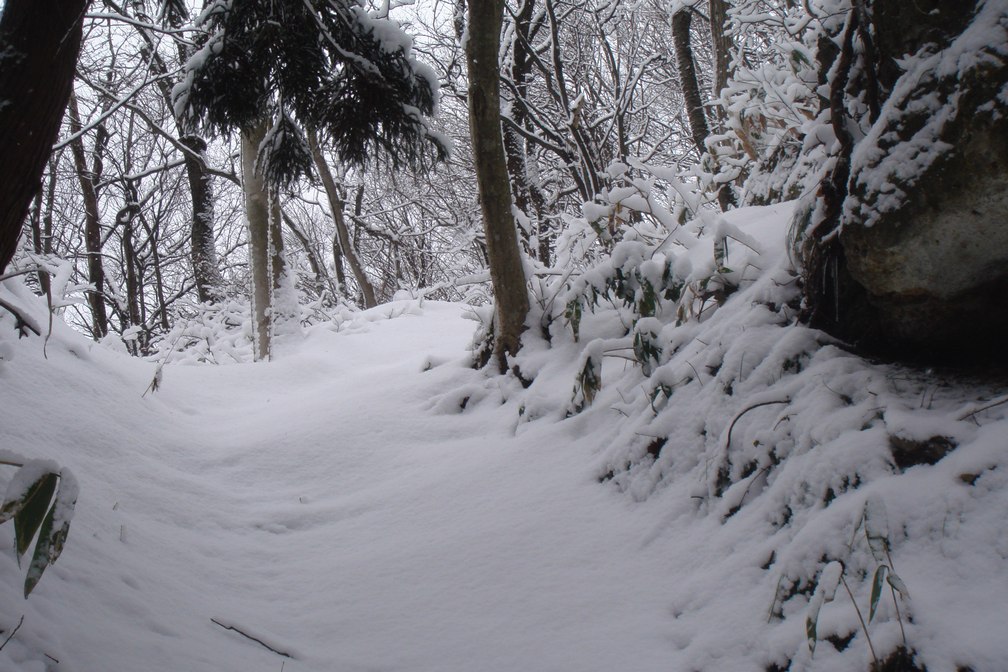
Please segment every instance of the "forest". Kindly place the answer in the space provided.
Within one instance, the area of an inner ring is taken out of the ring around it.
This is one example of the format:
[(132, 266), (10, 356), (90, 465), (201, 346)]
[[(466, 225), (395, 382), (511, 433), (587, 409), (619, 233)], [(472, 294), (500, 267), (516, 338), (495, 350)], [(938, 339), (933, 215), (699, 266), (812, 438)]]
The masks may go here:
[(1008, 643), (998, 633), (1008, 605), (1008, 356), (1008, 0), (32, 0), (0, 0), (0, 480), (0, 543), (13, 549), (0, 560), (0, 670), (745, 670), (996, 671), (1008, 668)]

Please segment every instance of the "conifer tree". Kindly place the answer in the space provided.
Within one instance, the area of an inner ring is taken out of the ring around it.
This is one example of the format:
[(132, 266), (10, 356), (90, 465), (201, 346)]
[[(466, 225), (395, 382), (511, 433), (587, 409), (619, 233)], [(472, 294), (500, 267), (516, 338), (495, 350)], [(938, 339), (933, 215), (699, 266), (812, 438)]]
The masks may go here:
[[(370, 15), (361, 3), (350, 0), (282, 0), (247, 2), (212, 0), (197, 19), (200, 47), (187, 64), (185, 77), (173, 92), (176, 115), (220, 135), (241, 132), (245, 146), (256, 136), (256, 161), (242, 163), (262, 177), (269, 199), (276, 201), (278, 189), (312, 173), (312, 154), (303, 129), (310, 126), (323, 143), (331, 143), (340, 159), (353, 164), (365, 164), (371, 156), (380, 155), (396, 167), (406, 166), (416, 169), (447, 156), (447, 147), (429, 127), (428, 118), (436, 108), (437, 83), (431, 71), (411, 57), (411, 41), (392, 21)], [(256, 301), (256, 326), (269, 323), (261, 318), (272, 312), (270, 302)], [(269, 356), (269, 333), (256, 333), (258, 357)], [(253, 295), (262, 297), (273, 291), (253, 287)], [(268, 248), (279, 253), (279, 241), (266, 242)], [(264, 136), (254, 132), (265, 125), (270, 129)], [(282, 260), (270, 260), (273, 268), (282, 267)], [(253, 269), (252, 278), (269, 276)], [(253, 175), (245, 175), (246, 182), (255, 182)]]

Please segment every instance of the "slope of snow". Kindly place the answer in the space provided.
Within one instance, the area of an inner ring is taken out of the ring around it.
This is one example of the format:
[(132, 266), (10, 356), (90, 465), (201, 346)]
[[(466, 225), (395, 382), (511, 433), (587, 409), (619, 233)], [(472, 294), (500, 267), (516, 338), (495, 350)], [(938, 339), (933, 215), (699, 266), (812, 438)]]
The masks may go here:
[[(460, 318), (461, 307), (429, 303), (385, 306), (370, 312), (353, 329), (313, 331), (305, 343), (276, 363), (219, 367), (166, 367), (160, 390), (141, 399), (155, 368), (69, 336), (50, 344), (45, 362), (38, 339), (7, 343), (14, 359), (0, 363), (5, 419), (0, 435), (4, 446), (27, 455), (51, 456), (77, 474), (83, 486), (66, 550), (26, 602), (20, 595), (21, 575), (9, 552), (0, 563), (0, 628), (12, 628), (23, 612), (26, 623), (0, 655), (2, 670), (280, 670), (370, 670), (661, 669), (668, 644), (667, 601), (652, 583), (669, 572), (668, 560), (659, 549), (639, 549), (649, 519), (594, 481), (589, 448), (570, 441), (565, 429), (515, 441), (510, 416), (489, 407), (467, 415), (432, 413), (430, 396), (478, 375), (461, 365), (474, 323)], [(211, 622), (213, 617), (292, 655), (289, 660)], [(10, 525), (1, 528), (4, 546), (12, 545)]]
[[(680, 346), (652, 375), (674, 387), (671, 398), (649, 401), (652, 381), (617, 357), (605, 359), (602, 388), (591, 407), (572, 416), (572, 390), (585, 343), (613, 329), (606, 316), (585, 316), (581, 344), (557, 330), (549, 347), (530, 333), (522, 370), (536, 375), (532, 385), (466, 368), (474, 326), (463, 306), (417, 301), (388, 304), (333, 325), (316, 326), (272, 363), (164, 367), (160, 388), (143, 396), (157, 367), (87, 342), (58, 323), (44, 355), (41, 338), (16, 339), (11, 317), (0, 310), (0, 451), (53, 460), (74, 472), (82, 486), (66, 549), (26, 602), (20, 594), (24, 575), (10, 550), (0, 557), (0, 628), (8, 635), (24, 614), (24, 624), (0, 652), (0, 670), (92, 672), (407, 670), (448, 672), (730, 670), (866, 670), (872, 660), (852, 602), (842, 586), (818, 616), (819, 645), (811, 657), (804, 622), (824, 566), (839, 559), (855, 601), (867, 617), (871, 574), (878, 564), (864, 530), (883, 529), (910, 600), (883, 595), (869, 633), (880, 657), (901, 645), (900, 618), (919, 663), (932, 670), (1002, 671), (1008, 656), (1002, 625), (1008, 609), (1008, 427), (998, 385), (874, 365), (832, 346), (821, 334), (782, 320), (765, 306), (783, 288), (781, 254), (711, 317), (661, 334)], [(725, 224), (758, 239), (762, 248), (782, 250), (787, 208), (740, 211)], [(924, 444), (939, 435), (959, 446), (937, 463), (896, 468), (891, 446)], [(10, 280), (0, 290), (44, 325), (44, 307)], [(14, 547), (10, 524), (0, 526), (0, 547)], [(3, 487), (15, 470), (2, 466)]]

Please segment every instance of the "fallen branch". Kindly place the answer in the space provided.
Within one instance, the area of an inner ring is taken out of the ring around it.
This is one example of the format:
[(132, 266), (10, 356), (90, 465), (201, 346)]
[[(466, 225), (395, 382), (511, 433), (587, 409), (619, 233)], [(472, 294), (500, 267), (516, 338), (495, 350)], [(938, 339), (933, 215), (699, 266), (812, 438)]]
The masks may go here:
[(261, 640), (251, 635), (232, 625), (226, 624), (211, 617), (211, 622), (226, 630), (234, 631), (244, 637), (257, 643), (272, 652), (283, 657), (294, 659), (291, 654), (278, 650)]

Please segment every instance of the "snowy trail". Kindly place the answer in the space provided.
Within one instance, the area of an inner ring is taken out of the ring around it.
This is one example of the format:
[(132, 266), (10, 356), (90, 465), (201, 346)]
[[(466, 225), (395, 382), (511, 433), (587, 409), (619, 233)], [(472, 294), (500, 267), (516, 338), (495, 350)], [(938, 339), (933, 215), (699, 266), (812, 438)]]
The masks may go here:
[[(65, 352), (51, 355), (53, 379), (19, 375), (13, 364), (4, 373), (6, 385), (23, 386), (25, 393), (12, 401), (27, 439), (44, 424), (34, 400), (50, 397), (62, 418), (48, 427), (44, 443), (76, 445), (80, 453), (59, 451), (61, 460), (76, 471), (84, 487), (67, 551), (26, 604), (25, 638), (61, 659), (60, 670), (367, 670), (660, 670), (668, 667), (670, 606), (659, 588), (671, 569), (660, 544), (643, 547), (650, 519), (634, 515), (626, 501), (594, 481), (590, 450), (570, 441), (572, 428), (532, 427), (514, 437), (514, 424), (484, 405), (463, 414), (437, 412), (431, 395), (472, 381), (475, 374), (458, 363), (473, 329), (455, 307), (427, 303), (423, 321), (411, 315), (373, 322), (359, 333), (314, 332), (292, 352), (265, 366), (167, 367), (163, 388), (153, 398), (139, 399), (153, 367), (93, 349), (99, 367), (83, 367)], [(210, 622), (228, 623), (294, 657), (288, 660)], [(29, 669), (13, 647), (0, 669)], [(5, 575), (3, 600), (18, 600), (16, 577)], [(422, 373), (427, 355), (442, 365)]]

